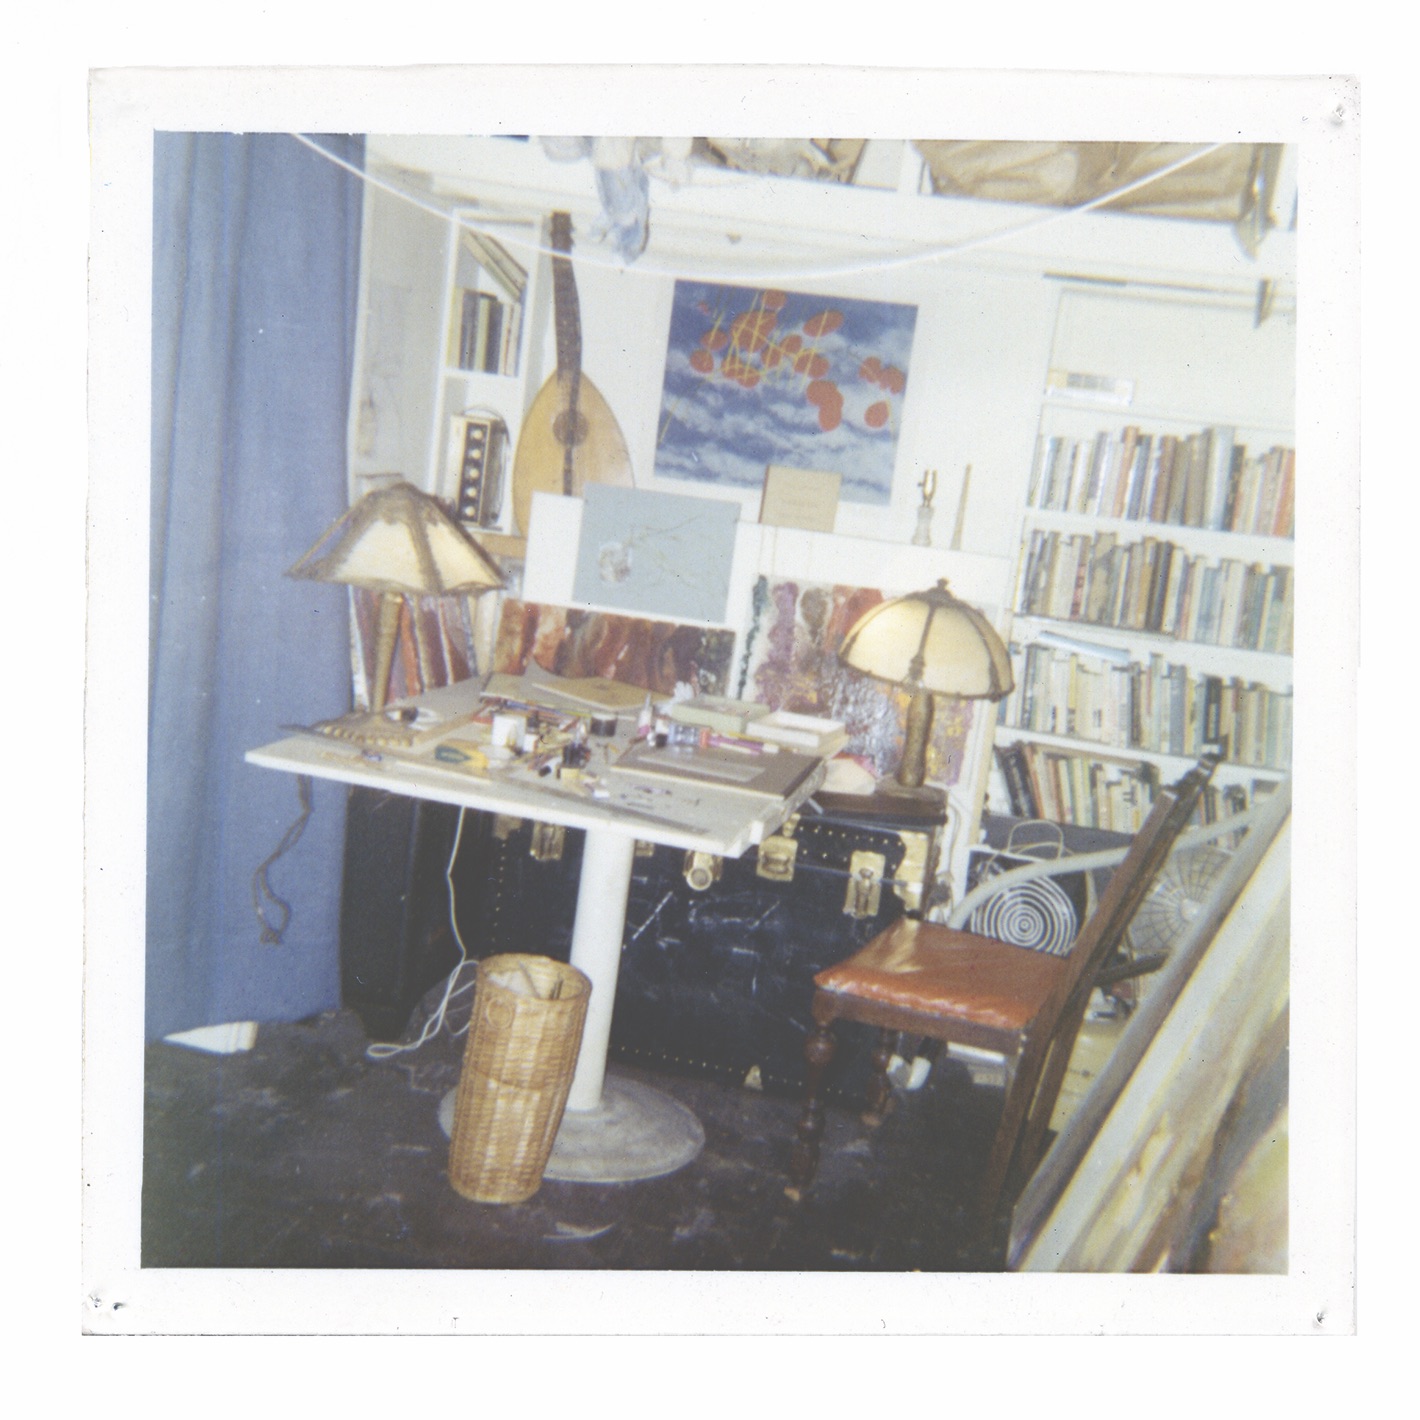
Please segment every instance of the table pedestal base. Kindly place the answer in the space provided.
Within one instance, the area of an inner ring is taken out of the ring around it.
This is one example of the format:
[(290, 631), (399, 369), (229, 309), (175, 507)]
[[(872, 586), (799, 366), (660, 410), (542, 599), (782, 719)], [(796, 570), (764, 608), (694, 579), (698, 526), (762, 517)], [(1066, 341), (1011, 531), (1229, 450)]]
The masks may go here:
[(654, 1088), (626, 1078), (607, 1077), (600, 1106), (592, 1111), (565, 1111), (544, 1176), (559, 1181), (618, 1183), (662, 1177), (692, 1162), (703, 1149), (705, 1138), (702, 1126), (689, 1109)]
[[(565, 1112), (544, 1176), (547, 1180), (592, 1183), (625, 1183), (667, 1176), (693, 1161), (703, 1149), (705, 1138), (702, 1126), (689, 1109), (649, 1085), (610, 1074), (605, 1080), (600, 1105), (590, 1110)], [(449, 1091), (440, 1104), (438, 1115), (441, 1130), (451, 1138), (456, 1091)]]

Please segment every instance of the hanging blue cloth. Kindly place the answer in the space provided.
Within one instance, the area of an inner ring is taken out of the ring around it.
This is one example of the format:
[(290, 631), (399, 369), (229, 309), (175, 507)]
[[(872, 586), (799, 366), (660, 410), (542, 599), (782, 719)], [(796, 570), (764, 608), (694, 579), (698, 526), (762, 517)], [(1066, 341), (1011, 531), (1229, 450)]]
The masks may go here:
[[(277, 737), (280, 724), (340, 713), (351, 701), (347, 602), (338, 590), (282, 575), (346, 506), (345, 443), (356, 307), (361, 203), (361, 180), (290, 136), (158, 133), (154, 150), (153, 363), (146, 979), (146, 1031), (149, 1039), (214, 1023), (297, 1019), (339, 1004), (338, 924), (345, 793), (335, 785), (315, 785), (310, 816), (300, 831), (302, 780), (246, 765), (244, 751)], [(296, 841), (270, 866), (264, 922), (253, 897), (258, 867), (291, 836)], [(363, 138), (325, 137), (320, 144), (357, 167), (363, 164)]]
[(595, 173), (597, 189), (602, 208), (600, 226), (625, 264), (629, 265), (644, 251), (649, 233), (649, 184), (645, 171), (638, 165), (631, 164), (614, 169), (596, 168)]

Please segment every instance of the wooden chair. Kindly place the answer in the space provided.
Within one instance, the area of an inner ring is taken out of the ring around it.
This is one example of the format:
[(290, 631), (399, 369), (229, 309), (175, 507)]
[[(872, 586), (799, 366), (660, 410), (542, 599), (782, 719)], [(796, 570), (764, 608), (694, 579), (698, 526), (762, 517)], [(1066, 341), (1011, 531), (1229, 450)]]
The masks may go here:
[(883, 1119), (891, 1096), (886, 1071), (900, 1032), (1004, 1054), (1008, 1065), (1004, 1106), (975, 1206), (980, 1234), (989, 1234), (1044, 1154), (1047, 1129), (1093, 986), (1156, 878), (1217, 764), (1217, 756), (1207, 755), (1174, 786), (1161, 790), (1150, 814), (1068, 954), (1055, 956), (924, 921), (901, 918), (850, 958), (817, 974), (812, 1011), (817, 1028), (807, 1039), (805, 1105), (790, 1166), (789, 1197), (798, 1200), (816, 1172), (824, 1121), (819, 1089), (835, 1051), (834, 1022), (845, 1019), (878, 1027), (882, 1031), (874, 1055), (865, 1122), (874, 1126)]

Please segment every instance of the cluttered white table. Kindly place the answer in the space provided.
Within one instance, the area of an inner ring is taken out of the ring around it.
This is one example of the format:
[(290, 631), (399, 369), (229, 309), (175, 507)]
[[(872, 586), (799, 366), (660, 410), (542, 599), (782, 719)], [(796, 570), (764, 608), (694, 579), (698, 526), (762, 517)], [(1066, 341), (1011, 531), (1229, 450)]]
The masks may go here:
[[(608, 1076), (606, 1065), (636, 841), (642, 840), (725, 857), (737, 857), (775, 831), (824, 781), (827, 759), (839, 746), (832, 724), (799, 716), (764, 717), (741, 729), (733, 704), (692, 702), (656, 711), (642, 690), (606, 681), (571, 681), (540, 675), (464, 681), (385, 708), (290, 730), (287, 737), (247, 753), (247, 761), (258, 766), (586, 831), (570, 958), (593, 984), (583, 1037), (565, 1112), (545, 1177), (588, 1182), (626, 1182), (663, 1175), (691, 1161), (704, 1144), (700, 1123), (682, 1105), (638, 1081)], [(452, 1115), (452, 1096), (440, 1114), (447, 1133)]]

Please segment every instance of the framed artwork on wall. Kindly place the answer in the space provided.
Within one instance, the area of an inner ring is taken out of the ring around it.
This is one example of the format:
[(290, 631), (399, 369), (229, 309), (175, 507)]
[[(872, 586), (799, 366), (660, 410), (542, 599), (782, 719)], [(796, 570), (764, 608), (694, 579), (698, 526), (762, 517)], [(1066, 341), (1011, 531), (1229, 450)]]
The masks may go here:
[(674, 291), (653, 472), (661, 477), (758, 491), (769, 465), (840, 473), (842, 500), (883, 506), (889, 503), (917, 309), (910, 305), (679, 280)]
[(592, 484), (586, 486), (573, 593), (577, 603), (688, 621), (724, 622), (739, 506), (727, 501)]

